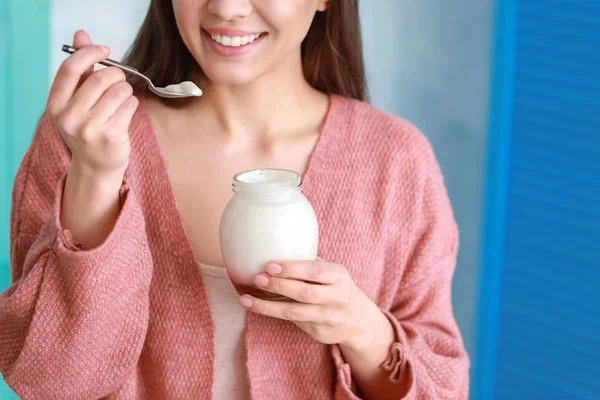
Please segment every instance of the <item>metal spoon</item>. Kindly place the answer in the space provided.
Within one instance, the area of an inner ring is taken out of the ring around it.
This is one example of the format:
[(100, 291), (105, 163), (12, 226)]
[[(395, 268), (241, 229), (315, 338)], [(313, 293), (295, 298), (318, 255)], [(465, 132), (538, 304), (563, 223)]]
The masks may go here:
[[(160, 87), (155, 87), (151, 80), (134, 68), (110, 59), (105, 60), (98, 63), (105, 66), (111, 66), (119, 68), (125, 72), (140, 77), (146, 81), (151, 92), (158, 96), (165, 98), (174, 98), (197, 97), (202, 95), (202, 91), (199, 89), (194, 93), (189, 92), (181, 93), (177, 93), (170, 91), (166, 88)], [(68, 45), (63, 45), (62, 50), (67, 53), (72, 54), (78, 50), (78, 49)]]

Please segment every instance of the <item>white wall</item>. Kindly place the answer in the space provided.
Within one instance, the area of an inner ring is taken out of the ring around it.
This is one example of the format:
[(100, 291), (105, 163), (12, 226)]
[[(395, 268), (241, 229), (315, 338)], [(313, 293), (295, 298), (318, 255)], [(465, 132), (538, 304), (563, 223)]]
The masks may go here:
[(417, 125), (431, 140), (442, 168), (461, 233), (461, 244), (453, 288), (454, 311), (470, 354), (474, 356), (476, 298), (480, 236), (480, 216), (482, 192), (482, 173), (485, 155), (489, 83), (489, 69), (492, 16), (495, 2), (491, 0), (436, 1), (432, 0), (386, 0), (364, 1), (360, 2), (366, 59), (372, 102), (377, 106), (407, 119)]
[(110, 47), (112, 51), (110, 58), (120, 60), (133, 41), (146, 13), (150, 0), (105, 0), (101, 1), (83, 0), (53, 0), (51, 14), (52, 19), (50, 41), (51, 67), (50, 73), (52, 78), (68, 54), (61, 52), (62, 44), (72, 44), (74, 32), (80, 29), (85, 30), (95, 43), (106, 45)]

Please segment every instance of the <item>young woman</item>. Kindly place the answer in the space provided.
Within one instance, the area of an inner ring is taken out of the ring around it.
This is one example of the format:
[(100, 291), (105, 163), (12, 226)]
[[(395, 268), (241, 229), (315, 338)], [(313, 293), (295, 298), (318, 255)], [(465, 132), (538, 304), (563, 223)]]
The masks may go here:
[[(126, 60), (161, 86), (193, 79), (205, 95), (188, 101), (159, 99), (115, 68), (93, 71), (94, 64), (108, 57), (110, 49), (95, 45), (81, 30), (75, 34), (74, 47), (82, 48), (64, 62), (53, 83), (45, 115), (15, 180), (11, 231), (13, 284), (0, 298), (0, 369), (9, 385), (24, 399), (358, 399), (467, 399), (469, 362), (451, 309), (451, 285), (458, 243), (457, 229), (438, 164), (426, 138), (408, 122), (381, 112), (364, 103), (365, 85), (357, 0), (152, 0), (148, 15)], [(305, 194), (315, 209), (320, 225), (319, 259), (269, 264), (255, 279), (256, 286), (294, 301), (280, 302), (237, 295), (224, 273), (218, 234), (220, 216), (231, 195), (231, 178), (236, 172), (258, 168), (287, 168), (302, 173)]]

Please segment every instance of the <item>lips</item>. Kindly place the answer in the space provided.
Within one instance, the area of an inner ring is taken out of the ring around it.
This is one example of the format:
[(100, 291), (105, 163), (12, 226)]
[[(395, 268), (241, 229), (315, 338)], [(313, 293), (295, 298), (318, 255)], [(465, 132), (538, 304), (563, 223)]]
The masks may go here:
[(211, 34), (211, 38), (216, 42), (225, 46), (233, 47), (237, 47), (245, 45), (252, 43), (261, 36), (260, 32), (255, 34), (240, 36), (231, 36), (216, 34)]
[(239, 56), (245, 54), (255, 48), (269, 34), (265, 32), (248, 31), (225, 28), (211, 28), (207, 29), (203, 29), (203, 36), (211, 47), (218, 55), (231, 57), (232, 56)]

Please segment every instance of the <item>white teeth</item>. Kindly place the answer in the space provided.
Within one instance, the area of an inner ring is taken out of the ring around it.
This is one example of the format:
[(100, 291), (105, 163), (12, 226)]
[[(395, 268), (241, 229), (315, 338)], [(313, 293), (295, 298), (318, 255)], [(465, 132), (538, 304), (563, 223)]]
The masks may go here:
[(260, 33), (246, 36), (238, 36), (232, 37), (221, 35), (216, 34), (211, 36), (214, 41), (221, 44), (225, 46), (233, 47), (237, 47), (245, 45), (253, 42), (260, 37)]

